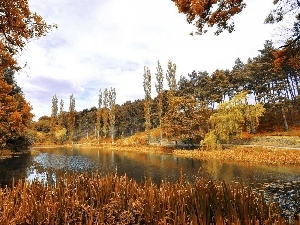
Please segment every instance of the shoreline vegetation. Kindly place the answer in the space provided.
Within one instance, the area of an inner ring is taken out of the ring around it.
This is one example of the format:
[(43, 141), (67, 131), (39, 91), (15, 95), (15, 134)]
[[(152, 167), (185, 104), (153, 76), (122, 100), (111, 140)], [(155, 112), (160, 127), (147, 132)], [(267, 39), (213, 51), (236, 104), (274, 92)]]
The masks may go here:
[(186, 181), (182, 177), (175, 183), (163, 182), (158, 186), (148, 179), (141, 183), (129, 178), (125, 175), (121, 176), (114, 174), (103, 176), (96, 174), (62, 174), (57, 178), (55, 185), (36, 180), (31, 182), (20, 180), (10, 188), (0, 188), (0, 224), (7, 224), (286, 224), (290, 223), (299, 224), (298, 217), (286, 219), (282, 214), (278, 204), (270, 200), (266, 201), (263, 192), (254, 190), (236, 182), (228, 184), (220, 182), (198, 178), (193, 182)]
[(85, 148), (95, 148), (106, 149), (116, 151), (134, 151), (146, 153), (165, 154), (172, 154), (179, 157), (185, 157), (208, 161), (213, 160), (223, 162), (231, 162), (251, 164), (279, 165), (300, 166), (300, 140), (299, 136), (266, 136), (264, 137), (256, 137), (249, 139), (239, 140), (234, 144), (224, 144), (220, 150), (204, 150), (200, 147), (192, 149), (184, 149), (179, 146), (169, 144), (167, 145), (159, 145), (159, 143), (148, 145), (136, 137), (130, 137), (130, 139), (134, 139), (134, 141), (126, 139), (120, 140), (113, 144), (107, 142), (98, 144), (94, 142), (83, 141), (76, 144), (57, 145), (53, 144), (47, 144), (43, 143), (34, 145), (33, 148), (42, 148), (63, 147), (74, 148), (72, 147)]

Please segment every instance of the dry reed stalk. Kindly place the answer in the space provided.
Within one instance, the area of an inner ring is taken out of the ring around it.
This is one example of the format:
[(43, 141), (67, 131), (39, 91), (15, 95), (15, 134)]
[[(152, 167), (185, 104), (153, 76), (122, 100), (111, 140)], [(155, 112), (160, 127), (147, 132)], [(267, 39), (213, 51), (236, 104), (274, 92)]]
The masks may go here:
[[(40, 181), (27, 182), (21, 180), (11, 188), (0, 188), (0, 224), (283, 224), (287, 223), (281, 215), (277, 204), (269, 203), (267, 204), (262, 193), (255, 193), (251, 188), (247, 188), (238, 183), (225, 184), (224, 182), (217, 182), (200, 178), (193, 182), (188, 182), (181, 178), (175, 184), (163, 181), (160, 186), (155, 185), (149, 178), (140, 184), (124, 175), (120, 176), (113, 174), (102, 177), (98, 174), (89, 175), (85, 174), (65, 174), (57, 179), (53, 186)], [(300, 223), (293, 220), (294, 224)]]

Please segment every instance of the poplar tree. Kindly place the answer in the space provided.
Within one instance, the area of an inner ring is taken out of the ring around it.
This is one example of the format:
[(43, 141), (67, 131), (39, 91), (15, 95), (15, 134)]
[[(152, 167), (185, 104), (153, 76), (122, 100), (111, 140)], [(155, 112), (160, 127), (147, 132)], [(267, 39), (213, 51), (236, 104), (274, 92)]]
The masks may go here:
[(176, 75), (176, 64), (173, 64), (171, 60), (169, 60), (168, 63), (168, 68), (167, 66), (168, 70), (167, 68), (166, 78), (168, 83), (169, 90), (173, 93), (177, 90)]
[(145, 132), (147, 133), (147, 137), (149, 143), (151, 135), (150, 133), (151, 125), (151, 88), (151, 75), (150, 71), (148, 67), (144, 67), (144, 80), (143, 84), (145, 96), (144, 105), (145, 124)]
[(109, 118), (110, 128), (112, 143), (114, 143), (115, 124), (116, 105), (115, 103), (116, 99), (116, 93), (115, 88), (111, 88), (111, 90), (109, 92), (109, 110), (110, 108), (109, 114)]
[(102, 112), (103, 126), (102, 130), (103, 132), (104, 138), (108, 137), (107, 136), (109, 124), (108, 121), (109, 113), (108, 106), (109, 98), (109, 94), (107, 89), (106, 87), (103, 93), (103, 108)]
[(158, 102), (157, 107), (159, 123), (160, 131), (160, 144), (162, 141), (162, 121), (163, 103), (163, 71), (159, 61), (156, 63), (158, 64), (156, 68), (157, 72), (156, 73), (156, 83), (155, 85), (157, 94), (157, 98)]
[(64, 102), (61, 98), (60, 103), (60, 107), (59, 116), (59, 120), (58, 124), (59, 122), (59, 127), (62, 127), (64, 122), (64, 111), (63, 113), (64, 109)]
[(72, 94), (70, 97), (69, 113), (68, 118), (68, 128), (69, 136), (69, 140), (73, 142), (74, 135), (75, 121), (75, 99)]
[(97, 134), (98, 144), (99, 142), (100, 137), (101, 125), (101, 115), (102, 99), (102, 93), (100, 88), (98, 98), (98, 104), (97, 113), (96, 111), (97, 117), (96, 117), (97, 119), (96, 124)]
[(58, 100), (56, 95), (54, 95), (52, 99), (52, 105), (51, 120), (51, 128), (54, 129), (56, 125), (57, 121), (58, 113)]

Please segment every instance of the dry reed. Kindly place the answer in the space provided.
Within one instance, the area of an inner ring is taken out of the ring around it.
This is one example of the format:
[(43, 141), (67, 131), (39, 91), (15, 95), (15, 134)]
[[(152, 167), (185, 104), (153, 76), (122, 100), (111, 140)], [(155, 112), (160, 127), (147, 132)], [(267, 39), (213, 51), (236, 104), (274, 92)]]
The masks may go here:
[(209, 151), (195, 150), (191, 151), (185, 150), (174, 150), (172, 154), (179, 156), (189, 157), (206, 160), (217, 160), (227, 162), (237, 162), (255, 164), (280, 165), (295, 165), (300, 166), (300, 150), (287, 150), (271, 148), (259, 147), (252, 147), (234, 146), (224, 150)]
[[(124, 175), (120, 176), (113, 174), (101, 177), (97, 174), (90, 175), (86, 174), (65, 174), (57, 179), (55, 185), (48, 185), (41, 181), (30, 182), (21, 180), (10, 188), (0, 189), (0, 224), (283, 224), (287, 223), (281, 215), (277, 204), (265, 201), (262, 193), (255, 193), (251, 188), (247, 188), (238, 183), (227, 184), (198, 178), (193, 182), (184, 181), (181, 177), (176, 184), (163, 181), (160, 186), (155, 185), (149, 178), (140, 184)], [(292, 222), (299, 225), (298, 221)]]

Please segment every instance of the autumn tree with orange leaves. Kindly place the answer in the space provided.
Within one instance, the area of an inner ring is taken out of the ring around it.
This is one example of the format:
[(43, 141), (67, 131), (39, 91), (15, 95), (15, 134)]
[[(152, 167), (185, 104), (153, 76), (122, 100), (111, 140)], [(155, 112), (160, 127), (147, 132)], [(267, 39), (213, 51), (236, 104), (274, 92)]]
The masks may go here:
[(15, 91), (14, 88), (17, 87), (13, 77), (8, 75), (21, 68), (17, 63), (16, 58), (21, 52), (23, 50), (30, 39), (40, 37), (49, 31), (54, 26), (46, 24), (42, 17), (37, 14), (30, 11), (28, 3), (28, 0), (0, 0), (0, 149), (8, 148), (8, 146), (15, 146), (16, 143), (21, 143), (24, 138), (27, 129), (33, 116), (30, 112), (31, 108), (29, 104), (26, 101), (21, 91)]
[(41, 16), (37, 14), (30, 11), (28, 3), (28, 0), (0, 0), (0, 57), (1, 55), (0, 64), (0, 72), (3, 73), (3, 70), (7, 68), (16, 69), (20, 69), (15, 58), (25, 47), (27, 43), (30, 39), (43, 36), (46, 33), (54, 26), (50, 25), (47, 25)]
[(234, 23), (231, 19), (234, 15), (240, 13), (246, 5), (243, 2), (243, 0), (225, 0), (227, 1), (219, 0), (172, 0), (178, 8), (179, 12), (185, 14), (187, 19), (188, 23), (192, 23), (196, 28), (197, 30), (196, 34), (202, 34), (207, 32), (207, 28), (215, 26), (218, 28), (215, 32), (216, 35), (220, 34), (223, 30), (227, 30), (231, 33), (234, 29)]
[(31, 112), (31, 107), (26, 101), (22, 93), (15, 83), (11, 84), (8, 82), (8, 78), (10, 78), (10, 75), (11, 71), (6, 71), (0, 75), (0, 137), (0, 150), (8, 148), (17, 149), (21, 148), (16, 144), (28, 144), (26, 134), (30, 125), (33, 115)]

